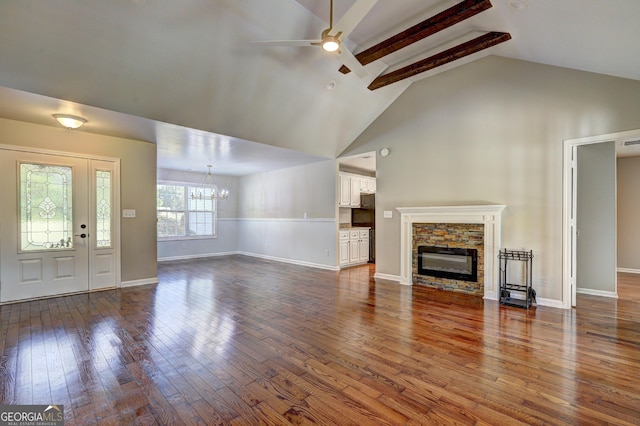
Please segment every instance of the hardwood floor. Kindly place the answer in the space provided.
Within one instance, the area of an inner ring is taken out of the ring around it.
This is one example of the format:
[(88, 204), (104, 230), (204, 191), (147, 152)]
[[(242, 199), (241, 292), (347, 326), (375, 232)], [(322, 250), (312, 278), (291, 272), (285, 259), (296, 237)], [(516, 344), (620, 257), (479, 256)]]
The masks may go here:
[(350, 268), (338, 273), (237, 256), (159, 265), (160, 284), (0, 306), (0, 403), (5, 404), (64, 404), (67, 425), (106, 424), (422, 424), (503, 425), (526, 424), (574, 425), (579, 424), (640, 424), (640, 289), (640, 277), (622, 273), (621, 287), (630, 297), (615, 300), (579, 295), (578, 308), (568, 311), (542, 307), (528, 311), (476, 298), (386, 282), (373, 282), (373, 267)]

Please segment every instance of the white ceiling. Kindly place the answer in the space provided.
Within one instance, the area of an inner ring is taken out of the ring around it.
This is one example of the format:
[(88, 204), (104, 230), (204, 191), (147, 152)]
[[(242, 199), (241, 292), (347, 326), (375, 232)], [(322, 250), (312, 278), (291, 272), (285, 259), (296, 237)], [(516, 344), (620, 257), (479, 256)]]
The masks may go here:
[(343, 166), (344, 166), (351, 171), (359, 171), (375, 174), (376, 168), (376, 162), (377, 152), (368, 152), (366, 153), (344, 157), (339, 158), (339, 162), (342, 170)]
[[(239, 175), (336, 157), (413, 82), (491, 54), (640, 80), (640, 27), (636, 22), (640, 14), (640, 0), (492, 0), (493, 8), (383, 59), (392, 69), (438, 51), (453, 41), (486, 31), (507, 31), (513, 36), (510, 41), (444, 67), (374, 91), (366, 89), (369, 80), (339, 73), (340, 60), (315, 48), (264, 47), (250, 44), (255, 40), (317, 38), (328, 22), (328, 0), (118, 0), (100, 1), (66, 0), (0, 0), (0, 87), (0, 113), (2, 117), (56, 126), (50, 115), (57, 112), (75, 113), (89, 119), (84, 131), (157, 142), (159, 166), (183, 169), (203, 167), (207, 162), (216, 165), (216, 172)], [(455, 0), (379, 0), (350, 36), (347, 46), (355, 53), (459, 2)], [(335, 22), (355, 0), (335, 0)], [(334, 81), (335, 89), (327, 90), (327, 83)], [(368, 69), (381, 66), (373, 62)]]

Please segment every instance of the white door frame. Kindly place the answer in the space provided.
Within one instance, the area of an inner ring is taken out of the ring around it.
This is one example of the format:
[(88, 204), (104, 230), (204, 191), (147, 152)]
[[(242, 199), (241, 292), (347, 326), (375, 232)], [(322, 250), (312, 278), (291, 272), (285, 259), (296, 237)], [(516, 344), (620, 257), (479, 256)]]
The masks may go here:
[[(120, 166), (121, 160), (117, 158), (106, 157), (87, 154), (45, 149), (23, 146), (0, 144), (0, 150), (4, 150), (48, 155), (55, 156), (76, 158), (88, 160), (106, 161), (114, 164), (114, 177), (112, 185), (112, 189), (113, 193), (112, 197), (113, 203), (113, 235), (116, 240), (114, 245), (116, 288), (121, 287), (121, 237), (120, 232), (121, 226), (120, 203)], [(91, 270), (93, 261), (90, 260), (89, 265), (88, 284), (90, 284), (93, 271)], [(94, 206), (90, 206), (90, 213), (94, 210)], [(90, 258), (93, 250), (90, 249)], [(89, 291), (93, 289), (88, 285)], [(90, 200), (95, 199), (91, 195)], [(90, 169), (87, 173), (91, 173)]]
[(577, 169), (577, 163), (576, 159), (577, 149), (580, 145), (585, 145), (612, 141), (618, 144), (625, 140), (640, 138), (640, 129), (622, 132), (565, 140), (563, 148), (563, 259), (562, 264), (563, 276), (562, 281), (563, 289), (562, 306), (566, 309), (570, 309), (575, 306), (576, 296), (576, 287), (575, 278), (577, 262), (576, 248), (576, 235), (575, 231), (576, 221), (576, 193), (577, 183), (576, 179)]

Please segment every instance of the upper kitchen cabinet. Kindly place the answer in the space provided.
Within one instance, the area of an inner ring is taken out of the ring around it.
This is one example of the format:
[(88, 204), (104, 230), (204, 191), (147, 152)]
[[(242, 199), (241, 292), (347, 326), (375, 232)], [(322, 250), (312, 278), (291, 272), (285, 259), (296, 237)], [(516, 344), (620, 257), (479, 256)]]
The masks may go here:
[(351, 181), (350, 176), (342, 173), (340, 173), (339, 176), (340, 186), (339, 206), (344, 207), (350, 207), (351, 201)]
[(360, 193), (365, 194), (374, 194), (376, 191), (376, 178), (374, 177), (362, 176), (360, 178)]
[(361, 178), (358, 176), (350, 176), (351, 181), (350, 206), (355, 208), (360, 207), (360, 186)]
[(360, 207), (360, 193), (369, 194), (375, 193), (376, 183), (374, 177), (341, 172), (339, 174), (340, 187), (339, 206), (342, 207), (347, 207), (356, 208)]

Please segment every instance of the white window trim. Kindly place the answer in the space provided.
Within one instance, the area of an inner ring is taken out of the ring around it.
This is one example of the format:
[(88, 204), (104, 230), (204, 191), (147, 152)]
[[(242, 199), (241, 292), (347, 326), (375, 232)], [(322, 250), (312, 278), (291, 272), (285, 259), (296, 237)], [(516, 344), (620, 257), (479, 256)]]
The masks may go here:
[[(217, 200), (213, 200), (213, 213), (212, 222), (214, 233), (210, 235), (198, 235), (190, 236), (186, 235), (182, 236), (171, 236), (165, 237), (157, 236), (157, 241), (184, 241), (193, 240), (214, 239), (218, 238), (218, 214)], [(160, 180), (156, 182), (156, 195), (157, 193), (157, 185), (170, 185), (187, 187), (192, 186), (196, 187), (202, 185), (200, 183), (180, 181)], [(185, 206), (188, 206), (188, 200), (185, 198)], [(185, 191), (185, 197), (188, 197), (188, 191)], [(156, 217), (158, 212), (157, 207), (156, 208)], [(186, 208), (185, 213), (190, 212)]]

